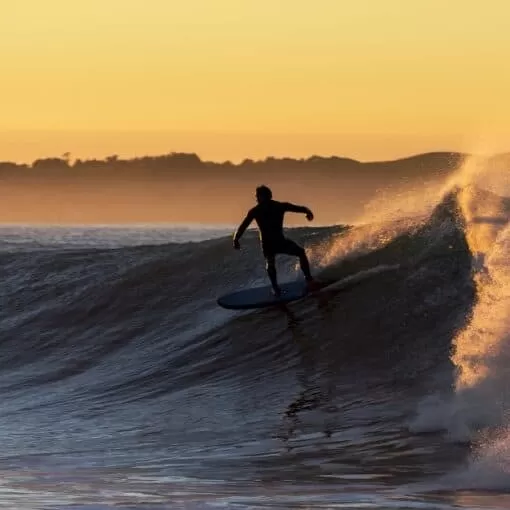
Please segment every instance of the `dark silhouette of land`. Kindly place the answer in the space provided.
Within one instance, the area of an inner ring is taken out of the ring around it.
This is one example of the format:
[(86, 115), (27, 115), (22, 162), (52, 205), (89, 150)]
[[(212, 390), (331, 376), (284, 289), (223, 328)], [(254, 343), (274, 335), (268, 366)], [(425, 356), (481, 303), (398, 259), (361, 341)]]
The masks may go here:
[(241, 216), (254, 202), (254, 192), (257, 185), (266, 184), (271, 187), (276, 199), (307, 204), (316, 214), (317, 224), (353, 221), (360, 213), (364, 204), (382, 190), (399, 190), (424, 185), (447, 177), (463, 162), (466, 155), (455, 152), (433, 152), (392, 161), (372, 162), (360, 162), (349, 158), (313, 156), (307, 159), (277, 158), (269, 157), (260, 161), (246, 160), (239, 164), (202, 161), (196, 154), (172, 153), (162, 156), (127, 159), (111, 156), (104, 159), (77, 160), (71, 163), (68, 153), (60, 158), (38, 159), (30, 165), (0, 162), (0, 178), (4, 190), (0, 214), (0, 222), (61, 223), (191, 222), (236, 224)]

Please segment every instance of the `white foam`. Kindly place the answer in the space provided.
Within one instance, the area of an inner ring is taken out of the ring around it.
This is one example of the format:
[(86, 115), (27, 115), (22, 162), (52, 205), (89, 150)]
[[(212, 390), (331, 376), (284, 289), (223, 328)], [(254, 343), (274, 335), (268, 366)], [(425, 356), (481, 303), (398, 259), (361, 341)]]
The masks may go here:
[(499, 490), (508, 491), (510, 488), (510, 428), (504, 428), (497, 431), (490, 436), (484, 437), (482, 436), (470, 460), (467, 465), (462, 467), (456, 471), (445, 476), (440, 482), (441, 485), (449, 489), (470, 489)]

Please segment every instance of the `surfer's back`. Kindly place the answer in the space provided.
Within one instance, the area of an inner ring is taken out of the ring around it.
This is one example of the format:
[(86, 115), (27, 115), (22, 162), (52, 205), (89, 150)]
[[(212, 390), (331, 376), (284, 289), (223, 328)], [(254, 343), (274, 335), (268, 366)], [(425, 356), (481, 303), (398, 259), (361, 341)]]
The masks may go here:
[(284, 215), (286, 211), (285, 203), (273, 200), (269, 200), (256, 205), (251, 212), (258, 226), (262, 240), (270, 240), (283, 238), (283, 227)]

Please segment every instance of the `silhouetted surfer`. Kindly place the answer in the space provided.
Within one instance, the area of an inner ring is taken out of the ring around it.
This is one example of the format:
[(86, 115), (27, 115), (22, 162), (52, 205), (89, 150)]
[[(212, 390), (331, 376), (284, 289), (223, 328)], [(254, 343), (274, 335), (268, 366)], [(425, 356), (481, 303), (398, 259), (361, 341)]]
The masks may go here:
[(304, 249), (293, 241), (284, 237), (283, 230), (284, 212), (305, 213), (308, 221), (313, 221), (313, 212), (306, 207), (300, 206), (285, 202), (279, 202), (272, 199), (272, 191), (266, 186), (259, 186), (256, 190), (256, 197), (258, 204), (250, 210), (234, 235), (233, 244), (235, 249), (240, 249), (239, 240), (251, 222), (255, 220), (259, 229), (263, 253), (266, 260), (266, 267), (275, 295), (279, 296), (281, 292), (277, 282), (275, 262), (275, 255), (280, 254), (293, 255), (299, 257), (301, 269), (304, 274), (309, 287), (312, 288), (314, 283), (310, 270), (309, 262)]

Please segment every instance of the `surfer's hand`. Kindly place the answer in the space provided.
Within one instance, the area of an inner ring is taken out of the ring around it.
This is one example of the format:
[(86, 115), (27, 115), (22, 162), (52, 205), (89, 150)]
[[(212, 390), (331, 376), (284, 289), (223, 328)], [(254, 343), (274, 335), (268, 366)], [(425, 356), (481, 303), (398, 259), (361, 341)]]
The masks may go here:
[(307, 214), (306, 212), (306, 217), (308, 221), (312, 221), (314, 218), (314, 216), (311, 210), (308, 210)]
[(238, 240), (234, 239), (233, 241), (233, 245), (234, 249), (239, 250), (240, 248), (240, 244)]

